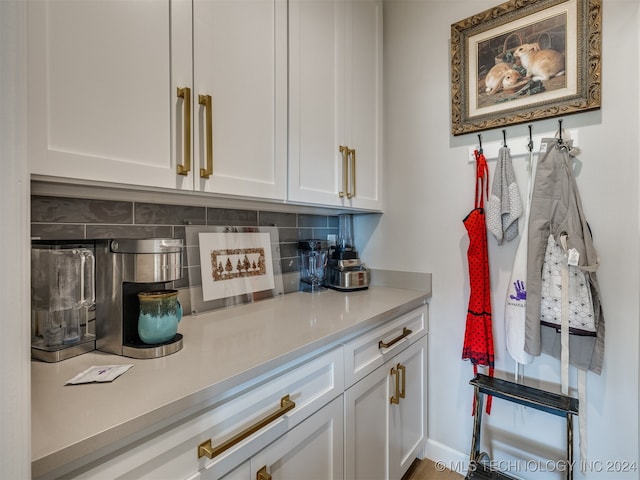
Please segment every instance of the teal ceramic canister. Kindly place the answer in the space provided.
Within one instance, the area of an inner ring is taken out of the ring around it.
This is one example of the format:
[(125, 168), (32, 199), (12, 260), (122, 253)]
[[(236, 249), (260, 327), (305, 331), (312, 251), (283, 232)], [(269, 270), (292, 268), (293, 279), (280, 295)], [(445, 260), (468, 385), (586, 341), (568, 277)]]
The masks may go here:
[(147, 344), (158, 344), (170, 341), (174, 338), (177, 332), (178, 324), (182, 317), (182, 307), (178, 299), (178, 290), (157, 290), (137, 293), (140, 305), (140, 309), (138, 321), (138, 333), (142, 341)]

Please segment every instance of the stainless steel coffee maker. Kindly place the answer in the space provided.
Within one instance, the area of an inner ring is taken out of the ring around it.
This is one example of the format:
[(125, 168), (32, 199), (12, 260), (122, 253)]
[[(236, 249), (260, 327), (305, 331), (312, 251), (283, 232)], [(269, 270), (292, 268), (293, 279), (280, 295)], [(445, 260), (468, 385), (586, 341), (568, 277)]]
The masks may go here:
[(94, 257), (92, 244), (73, 242), (51, 242), (33, 241), (31, 253), (31, 318), (32, 329), (31, 356), (35, 359), (48, 362), (57, 362), (95, 349), (95, 337), (89, 329), (89, 321), (92, 315), (95, 298), (94, 291)]
[(170, 287), (169, 283), (182, 277), (183, 239), (161, 238), (148, 239), (113, 239), (96, 242), (96, 348), (101, 351), (139, 359), (162, 357), (179, 351), (183, 345), (183, 336), (178, 332), (173, 338), (158, 344), (150, 344), (143, 341), (138, 332), (138, 322), (140, 311), (139, 293), (163, 291)]

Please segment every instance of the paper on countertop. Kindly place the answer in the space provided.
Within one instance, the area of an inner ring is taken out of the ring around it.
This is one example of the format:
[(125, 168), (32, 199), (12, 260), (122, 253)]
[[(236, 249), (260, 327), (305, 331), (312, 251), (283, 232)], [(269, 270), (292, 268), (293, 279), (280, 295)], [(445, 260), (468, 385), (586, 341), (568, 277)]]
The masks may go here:
[(134, 364), (128, 364), (126, 365), (92, 366), (85, 370), (66, 382), (65, 385), (72, 385), (85, 383), (102, 382), (111, 382), (131, 368)]

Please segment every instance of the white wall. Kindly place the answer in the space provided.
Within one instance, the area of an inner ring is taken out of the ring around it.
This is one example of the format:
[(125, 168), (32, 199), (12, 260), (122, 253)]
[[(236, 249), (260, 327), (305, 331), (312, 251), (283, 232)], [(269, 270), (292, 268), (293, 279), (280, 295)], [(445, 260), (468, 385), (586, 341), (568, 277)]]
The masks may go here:
[(30, 427), (30, 323), (24, 320), (29, 318), (29, 263), (30, 253), (29, 230), (29, 180), (26, 151), (26, 32), (25, 1), (0, 1), (0, 100), (0, 306), (0, 438), (0, 478), (20, 480), (30, 478), (31, 468)]
[[(449, 25), (497, 4), (495, 0), (385, 0), (385, 102), (386, 206), (384, 215), (358, 218), (356, 238), (363, 260), (373, 267), (433, 273), (433, 297), (431, 303), (429, 369), (429, 457), (450, 462), (468, 456), (471, 438), (472, 365), (460, 360), (469, 292), (466, 252), (469, 240), (461, 221), (473, 207), (474, 167), (467, 160), (467, 148), (477, 143), (477, 135), (450, 136)], [(596, 472), (608, 462), (638, 462), (639, 277), (639, 122), (638, 113), (639, 5), (637, 0), (603, 0), (603, 105), (602, 110), (564, 117), (564, 127), (578, 130), (582, 166), (577, 177), (585, 211), (602, 261), (598, 274), (602, 289), (607, 332), (603, 375), (587, 375), (589, 460), (595, 462), (584, 478), (639, 479), (638, 469), (624, 473), (614, 471)], [(484, 432), (497, 447), (492, 454), (523, 459), (535, 458), (528, 451), (561, 458), (564, 452), (564, 420), (497, 400)], [(503, 314), (505, 293), (516, 246), (514, 242), (499, 247), (492, 236), (489, 242), (497, 370), (512, 372), (514, 364), (505, 348)], [(525, 368), (527, 378), (559, 383), (559, 362), (544, 355)], [(526, 142), (527, 125), (508, 127), (508, 143)], [(513, 159), (522, 193), (526, 191), (525, 161), (522, 157)], [(556, 131), (557, 120), (534, 122), (534, 134)], [(502, 135), (500, 129), (483, 132), (483, 141), (498, 141)], [(511, 472), (528, 479), (537, 474), (524, 471)], [(534, 478), (564, 478), (556, 472)], [(518, 462), (516, 468), (532, 466)], [(490, 161), (491, 176), (496, 163)]]

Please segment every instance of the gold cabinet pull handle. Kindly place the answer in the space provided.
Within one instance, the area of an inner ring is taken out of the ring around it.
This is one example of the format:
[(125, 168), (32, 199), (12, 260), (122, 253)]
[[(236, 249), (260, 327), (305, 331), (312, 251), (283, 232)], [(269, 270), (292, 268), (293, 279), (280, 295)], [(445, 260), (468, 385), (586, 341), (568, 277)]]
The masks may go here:
[(407, 327), (403, 327), (403, 332), (397, 337), (393, 339), (387, 343), (381, 340), (378, 345), (380, 349), (384, 348), (388, 348), (406, 337), (412, 333), (412, 330), (408, 329)]
[(399, 396), (403, 400), (406, 396), (406, 367), (398, 362), (397, 367), (398, 372), (402, 374), (401, 389), (400, 387)]
[(212, 459), (240, 442), (293, 409), (296, 405), (294, 401), (290, 400), (289, 394), (280, 399), (280, 408), (276, 411), (242, 431), (216, 447), (212, 447), (211, 439), (209, 439), (198, 446), (198, 458), (205, 456)]
[(399, 386), (399, 371), (394, 367), (392, 367), (390, 373), (392, 375), (395, 377), (395, 394), (391, 396), (390, 401), (391, 404), (399, 404), (400, 397)]
[(191, 169), (191, 90), (187, 87), (182, 88), (178, 87), (177, 90), (177, 97), (183, 99), (183, 126), (184, 124), (183, 132), (184, 136), (183, 141), (184, 147), (183, 164), (177, 164), (177, 174), (187, 176)]
[(350, 163), (350, 171), (351, 187), (348, 192), (347, 195), (348, 198), (354, 198), (356, 195), (356, 153), (355, 149), (348, 149), (348, 153), (351, 160)]
[(272, 480), (272, 476), (267, 472), (267, 468), (266, 465), (265, 465), (257, 471), (256, 480)]
[(348, 197), (348, 162), (349, 148), (345, 146), (340, 146), (339, 150), (342, 155), (342, 189), (339, 193), (339, 198), (345, 198), (345, 193)]
[(199, 94), (199, 104), (205, 106), (206, 138), (206, 145), (205, 149), (206, 155), (206, 168), (200, 168), (200, 177), (207, 179), (213, 174), (213, 136), (212, 113), (212, 99), (211, 95), (205, 95)]

